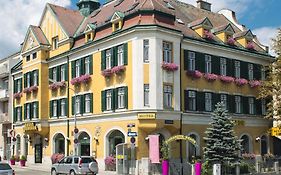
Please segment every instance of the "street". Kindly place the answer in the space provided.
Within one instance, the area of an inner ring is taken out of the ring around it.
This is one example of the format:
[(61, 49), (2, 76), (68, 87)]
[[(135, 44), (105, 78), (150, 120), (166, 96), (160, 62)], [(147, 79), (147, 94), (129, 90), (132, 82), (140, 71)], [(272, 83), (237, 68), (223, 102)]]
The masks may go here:
[(30, 169), (26, 168), (17, 167), (13, 167), (13, 168), (15, 171), (15, 175), (33, 175), (31, 174), (36, 175), (49, 175), (50, 173), (45, 171), (35, 170)]

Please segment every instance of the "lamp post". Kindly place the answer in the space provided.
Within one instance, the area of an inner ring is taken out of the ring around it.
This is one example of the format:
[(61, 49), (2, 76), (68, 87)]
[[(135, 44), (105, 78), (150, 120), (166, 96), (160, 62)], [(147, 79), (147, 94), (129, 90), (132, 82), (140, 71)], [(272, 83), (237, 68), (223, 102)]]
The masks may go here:
[[(76, 108), (77, 94), (74, 89), (70, 88), (69, 85), (67, 87), (68, 89), (73, 91), (74, 95), (75, 102), (74, 109), (75, 107), (74, 114), (74, 145), (75, 143), (74, 147), (75, 145), (74, 150), (74, 155), (77, 156), (77, 151), (78, 137), (78, 133), (79, 131), (77, 127), (77, 123)], [(50, 79), (49, 78), (49, 82), (53, 83), (57, 83), (57, 81)]]

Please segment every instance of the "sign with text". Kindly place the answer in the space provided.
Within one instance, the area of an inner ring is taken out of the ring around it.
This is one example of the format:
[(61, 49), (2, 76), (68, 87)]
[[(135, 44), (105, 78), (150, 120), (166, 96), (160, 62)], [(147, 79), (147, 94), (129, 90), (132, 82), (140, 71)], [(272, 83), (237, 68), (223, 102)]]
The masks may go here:
[(30, 123), (25, 123), (23, 129), (25, 131), (37, 131), (38, 129), (35, 123), (33, 122), (28, 122)]
[(137, 136), (137, 132), (128, 132), (128, 137), (136, 137)]
[(281, 128), (276, 127), (272, 127), (274, 128), (271, 128), (271, 135), (274, 136), (281, 136)]
[(138, 115), (138, 119), (141, 120), (151, 120), (156, 119), (156, 114), (154, 113), (139, 113)]

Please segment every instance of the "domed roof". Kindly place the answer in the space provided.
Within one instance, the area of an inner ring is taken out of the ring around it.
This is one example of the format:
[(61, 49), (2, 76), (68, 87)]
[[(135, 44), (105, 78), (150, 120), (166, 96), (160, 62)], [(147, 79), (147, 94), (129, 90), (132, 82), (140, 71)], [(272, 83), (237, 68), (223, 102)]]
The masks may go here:
[(78, 4), (79, 3), (84, 2), (92, 2), (99, 3), (99, 0), (79, 0)]

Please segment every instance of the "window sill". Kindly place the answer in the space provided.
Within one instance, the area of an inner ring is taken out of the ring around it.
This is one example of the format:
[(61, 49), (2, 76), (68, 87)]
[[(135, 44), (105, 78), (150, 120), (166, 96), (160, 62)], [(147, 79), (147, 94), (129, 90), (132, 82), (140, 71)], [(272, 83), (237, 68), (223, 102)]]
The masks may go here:
[(164, 107), (164, 111), (165, 110), (173, 111), (175, 109), (172, 107)]
[(126, 108), (119, 108), (114, 111), (116, 112), (123, 112), (127, 110)]

